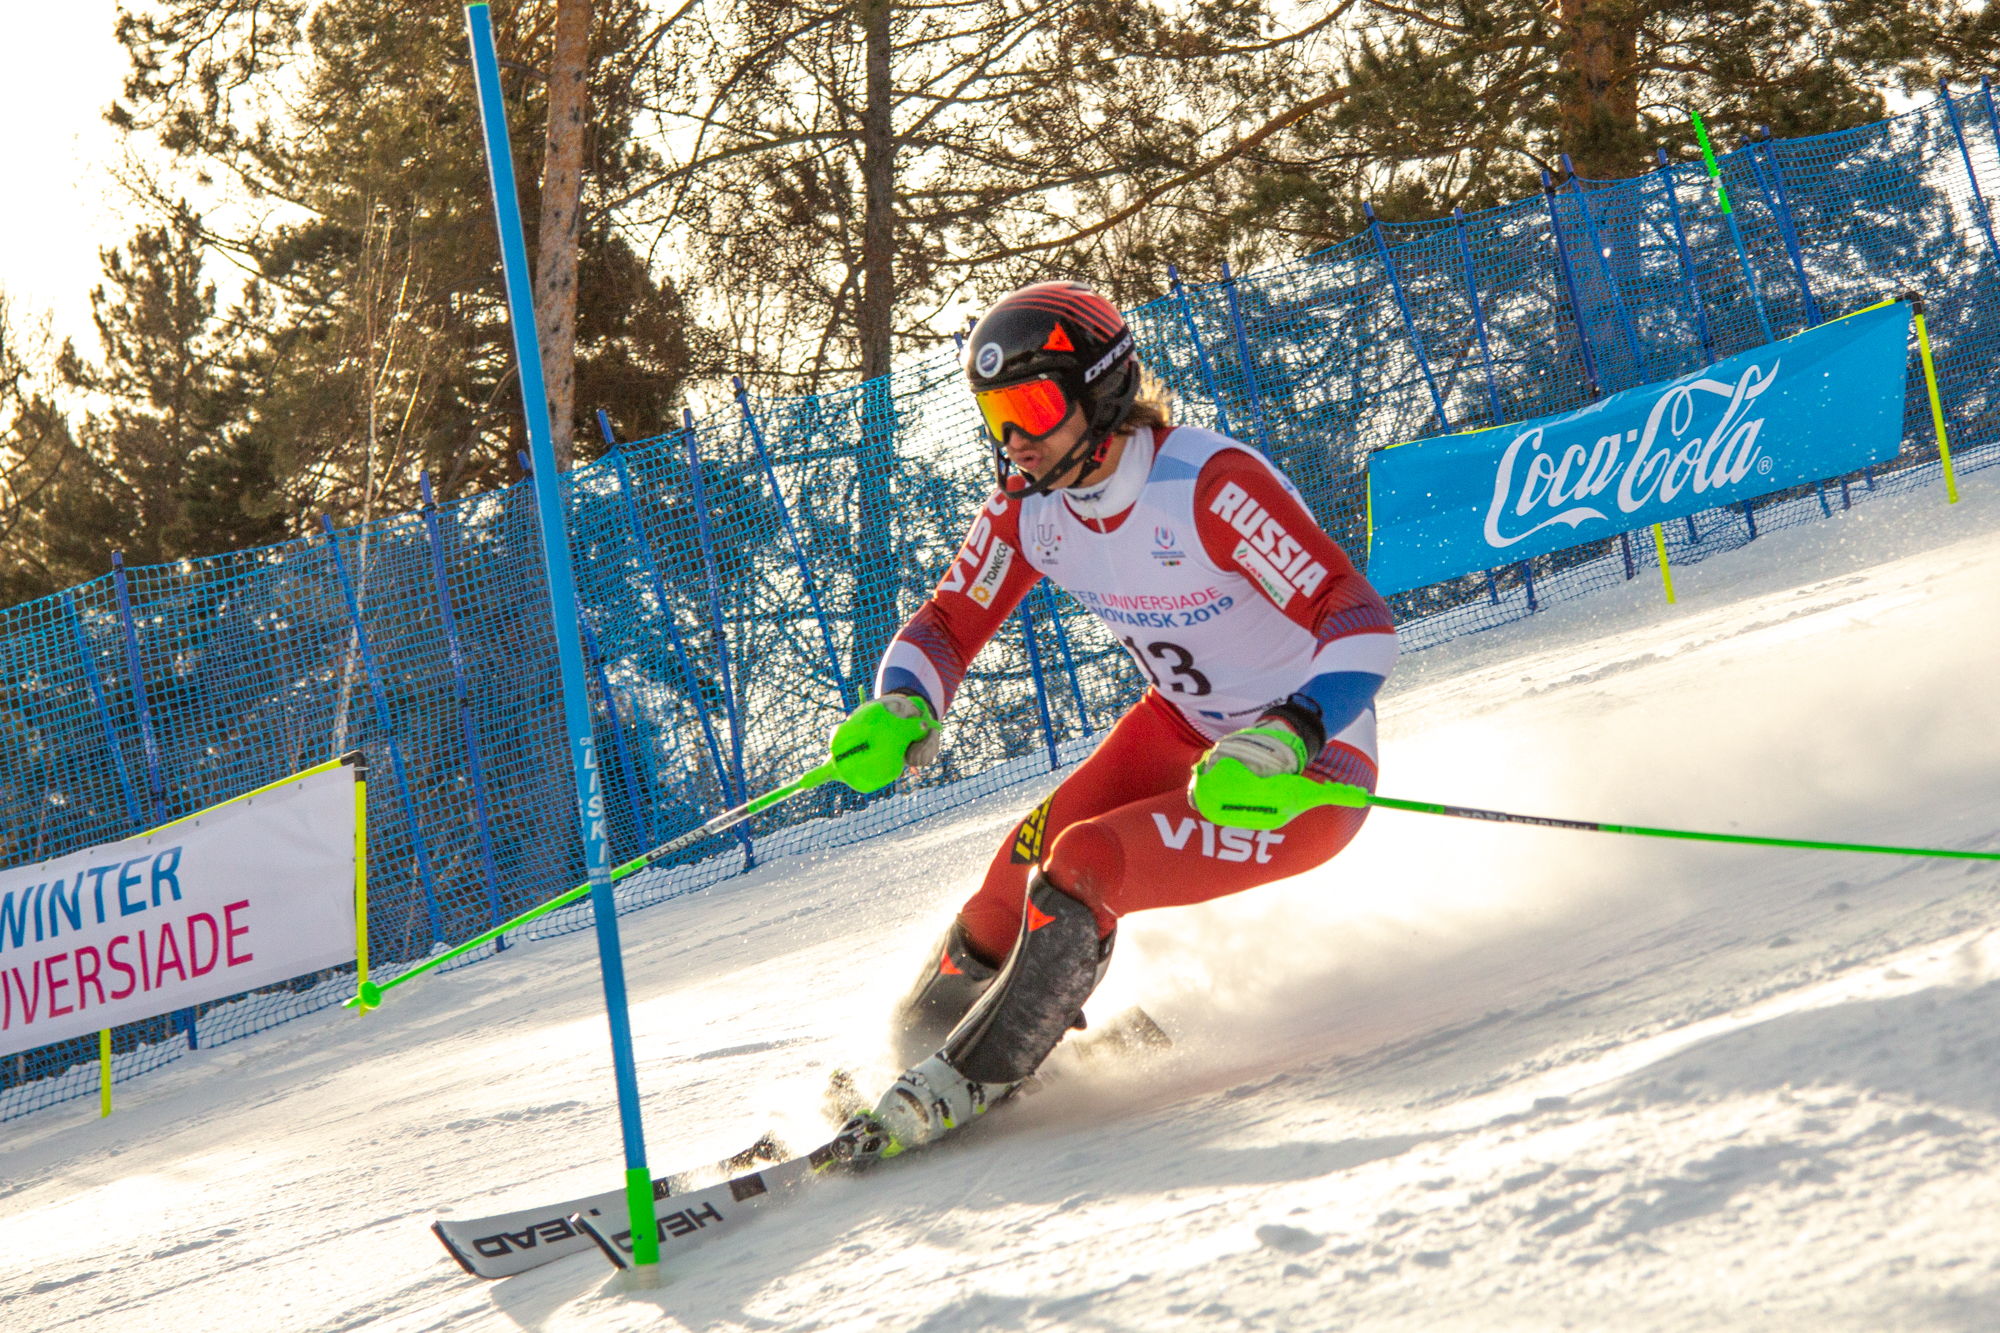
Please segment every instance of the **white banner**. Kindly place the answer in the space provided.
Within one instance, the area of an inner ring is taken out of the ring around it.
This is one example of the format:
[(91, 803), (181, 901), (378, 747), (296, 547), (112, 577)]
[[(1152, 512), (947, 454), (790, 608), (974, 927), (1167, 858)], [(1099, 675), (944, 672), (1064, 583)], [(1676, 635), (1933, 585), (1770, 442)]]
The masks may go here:
[(299, 776), (139, 837), (0, 873), (0, 1055), (21, 1051), (243, 992), (356, 958), (355, 769), (336, 765)]

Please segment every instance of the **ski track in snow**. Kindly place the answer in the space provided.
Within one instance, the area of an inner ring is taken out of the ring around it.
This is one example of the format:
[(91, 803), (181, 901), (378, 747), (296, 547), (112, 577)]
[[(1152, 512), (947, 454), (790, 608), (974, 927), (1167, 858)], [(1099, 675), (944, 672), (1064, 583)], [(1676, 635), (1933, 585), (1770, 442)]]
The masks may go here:
[[(0, 1326), (10, 1329), (447, 1330), (1153, 1328), (2000, 1329), (2000, 865), (1691, 845), (1377, 813), (1352, 849), (1318, 872), (1218, 903), (1128, 918), (1096, 1015), (1141, 1002), (1177, 1039), (1169, 1053), (1068, 1078), (934, 1150), (819, 1189), (670, 1266), (660, 1291), (625, 1294), (593, 1252), (496, 1284), (465, 1278), (425, 1230), (436, 1213), (479, 1214), (615, 1187), (622, 1162), (592, 935), (580, 932), (406, 988), (366, 1019), (336, 1009), (185, 1060), (119, 1088), (114, 1117), (78, 1100), (0, 1127)], [(1677, 573), (1678, 607), (1648, 578), (1405, 659), (1383, 702), (1384, 793), (1530, 813), (1821, 838), (2000, 849), (2000, 475), (1987, 473), (1949, 510), (1936, 491), (1877, 502)], [(862, 845), (782, 861), (621, 921), (654, 1170), (717, 1160), (772, 1127), (797, 1149), (826, 1136), (815, 1105), (831, 1068), (886, 1081), (882, 1016), (1002, 835), (1049, 785), (1047, 779)]]

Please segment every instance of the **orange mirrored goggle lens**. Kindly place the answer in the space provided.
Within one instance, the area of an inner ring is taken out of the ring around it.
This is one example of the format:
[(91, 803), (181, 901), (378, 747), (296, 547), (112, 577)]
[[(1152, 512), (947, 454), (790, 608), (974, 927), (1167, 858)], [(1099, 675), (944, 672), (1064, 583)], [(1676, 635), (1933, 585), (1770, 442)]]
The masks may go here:
[(1070, 405), (1061, 388), (1052, 380), (1046, 378), (978, 393), (976, 397), (986, 428), (994, 440), (1004, 442), (1008, 428), (1017, 429), (1031, 439), (1038, 440), (1053, 432), (1068, 417)]

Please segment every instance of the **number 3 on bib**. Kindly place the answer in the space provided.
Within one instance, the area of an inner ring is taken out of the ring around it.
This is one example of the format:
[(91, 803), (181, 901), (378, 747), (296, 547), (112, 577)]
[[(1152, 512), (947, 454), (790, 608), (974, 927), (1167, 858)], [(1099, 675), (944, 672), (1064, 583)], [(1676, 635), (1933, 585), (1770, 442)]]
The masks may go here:
[[(1154, 686), (1168, 693), (1198, 697), (1210, 694), (1213, 688), (1207, 677), (1195, 667), (1193, 655), (1182, 645), (1169, 642), (1152, 642), (1141, 649), (1130, 636), (1122, 640)], [(1170, 677), (1164, 680), (1153, 661), (1165, 664)]]

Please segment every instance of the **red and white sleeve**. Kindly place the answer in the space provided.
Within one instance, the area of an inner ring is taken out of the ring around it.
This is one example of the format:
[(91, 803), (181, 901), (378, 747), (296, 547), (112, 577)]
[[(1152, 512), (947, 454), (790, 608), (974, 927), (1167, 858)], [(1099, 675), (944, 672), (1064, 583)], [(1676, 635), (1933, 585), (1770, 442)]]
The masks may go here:
[(1346, 553), (1319, 526), (1297, 496), (1258, 458), (1241, 449), (1226, 449), (1211, 457), (1197, 479), (1195, 494), (1196, 525), (1206, 553), (1216, 564), (1242, 572), (1277, 609), (1314, 636), (1317, 648), (1305, 692), (1319, 694), (1312, 686), (1325, 676), (1354, 674), (1386, 679), (1398, 654), (1393, 620), (1385, 601), (1356, 569)]
[(981, 510), (965, 540), (933, 592), (892, 641), (877, 671), (876, 695), (899, 688), (922, 693), (940, 717), (946, 712), (974, 657), (1042, 576), (1022, 556), (1019, 534), (1019, 505), (997, 491)]

